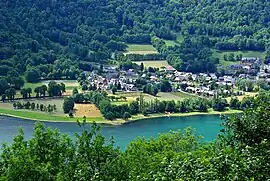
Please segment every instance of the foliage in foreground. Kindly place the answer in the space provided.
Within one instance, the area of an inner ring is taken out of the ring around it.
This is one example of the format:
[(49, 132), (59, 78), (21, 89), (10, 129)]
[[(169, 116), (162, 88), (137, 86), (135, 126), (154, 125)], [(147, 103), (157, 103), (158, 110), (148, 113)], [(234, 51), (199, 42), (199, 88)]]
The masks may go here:
[(74, 142), (70, 137), (61, 134), (56, 130), (46, 128), (41, 124), (36, 124), (34, 134), (32, 139), (25, 141), (22, 129), (14, 139), (12, 145), (3, 145), (0, 161), (0, 180), (107, 180), (169, 180), (265, 180), (270, 179), (270, 159), (269, 155), (270, 145), (269, 139), (270, 135), (270, 105), (263, 103), (256, 103), (256, 107), (248, 109), (241, 115), (237, 115), (226, 118), (224, 124), (225, 128), (220, 134), (216, 141), (212, 143), (203, 143), (200, 136), (196, 136), (195, 132), (192, 128), (188, 128), (183, 132), (179, 131), (162, 134), (157, 138), (152, 138), (150, 141), (143, 138), (139, 138), (130, 143), (126, 150), (122, 152), (113, 146), (113, 140), (105, 143), (105, 139), (99, 132), (99, 127), (94, 123), (91, 129), (87, 128), (87, 125), (79, 123), (83, 130), (81, 134), (76, 134)]

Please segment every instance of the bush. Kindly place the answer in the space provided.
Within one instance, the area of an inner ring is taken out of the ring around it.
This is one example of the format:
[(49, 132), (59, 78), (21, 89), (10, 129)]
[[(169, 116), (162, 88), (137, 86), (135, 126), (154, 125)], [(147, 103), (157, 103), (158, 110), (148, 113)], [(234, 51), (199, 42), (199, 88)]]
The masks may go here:
[(126, 122), (130, 117), (131, 119), (131, 114), (129, 112), (125, 112), (123, 116), (123, 118)]
[(71, 118), (75, 117), (73, 115), (73, 113), (70, 109), (69, 113), (69, 117)]
[(115, 119), (115, 114), (113, 112), (109, 112), (104, 114), (105, 119), (111, 120), (111, 121)]

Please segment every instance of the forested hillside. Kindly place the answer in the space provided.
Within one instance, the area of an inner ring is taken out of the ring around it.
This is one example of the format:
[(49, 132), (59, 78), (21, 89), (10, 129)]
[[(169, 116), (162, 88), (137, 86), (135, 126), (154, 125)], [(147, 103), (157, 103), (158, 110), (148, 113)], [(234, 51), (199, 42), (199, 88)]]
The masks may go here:
[[(23, 84), (23, 79), (19, 75), (29, 74), (37, 78), (28, 82), (35, 81), (42, 79), (74, 79), (80, 74), (81, 70), (89, 70), (93, 69), (80, 61), (83, 60), (89, 62), (107, 62), (113, 53), (125, 50), (128, 43), (153, 44), (159, 52), (177, 69), (195, 72), (216, 72), (216, 64), (220, 61), (212, 56), (212, 49), (223, 50), (266, 50), (270, 43), (270, 2), (266, 0), (247, 0), (243, 1), (227, 0), (107, 0), (41, 0), (37, 1), (25, 0), (0, 1), (0, 60), (0, 76), (4, 76), (0, 82), (3, 88), (10, 84), (19, 89)], [(180, 36), (184, 41), (178, 42), (176, 46), (166, 47), (164, 40), (175, 40)]]

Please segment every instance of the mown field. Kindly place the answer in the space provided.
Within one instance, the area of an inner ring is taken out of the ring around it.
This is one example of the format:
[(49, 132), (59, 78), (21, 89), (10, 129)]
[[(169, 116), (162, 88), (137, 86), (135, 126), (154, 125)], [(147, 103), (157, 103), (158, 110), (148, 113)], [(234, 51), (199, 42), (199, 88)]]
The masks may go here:
[(165, 60), (160, 60), (152, 61), (148, 60), (150, 61), (133, 61), (133, 63), (135, 63), (139, 65), (142, 63), (144, 64), (144, 66), (148, 68), (149, 67), (157, 68), (161, 68), (169, 65), (167, 61)]
[(94, 117), (102, 117), (102, 115), (99, 109), (93, 104), (75, 104), (74, 111), (74, 116), (77, 117), (92, 117), (96, 118)]
[(219, 51), (213, 50), (213, 55), (219, 58), (220, 60), (220, 64), (226, 66), (233, 64), (237, 64), (241, 62), (237, 61), (225, 61), (224, 58), (224, 54), (228, 54), (233, 53), (236, 55), (234, 56), (241, 54), (244, 56), (242, 57), (258, 57), (262, 60), (264, 61), (265, 59), (266, 54), (265, 52), (257, 51)]
[(117, 97), (123, 96), (127, 98), (127, 99), (125, 102), (124, 100), (120, 101), (113, 101), (112, 104), (118, 105), (130, 103), (133, 101), (137, 101), (135, 100), (140, 97), (140, 94), (142, 94), (145, 101), (149, 101), (157, 99), (161, 101), (166, 101), (173, 100), (177, 101), (182, 100), (186, 98), (190, 98), (195, 96), (187, 94), (180, 92), (173, 92), (171, 93), (159, 92), (157, 96), (152, 96), (152, 95), (139, 92), (117, 92), (115, 96), (119, 96)]
[(181, 99), (190, 98), (195, 98), (193, 97), (197, 95), (192, 95), (187, 93), (181, 92), (172, 92), (174, 93), (170, 93), (176, 96), (183, 98)]
[(154, 45), (142, 44), (129, 44), (127, 50), (124, 54), (143, 54), (141, 55), (148, 54), (153, 54), (158, 53), (156, 49), (152, 46)]

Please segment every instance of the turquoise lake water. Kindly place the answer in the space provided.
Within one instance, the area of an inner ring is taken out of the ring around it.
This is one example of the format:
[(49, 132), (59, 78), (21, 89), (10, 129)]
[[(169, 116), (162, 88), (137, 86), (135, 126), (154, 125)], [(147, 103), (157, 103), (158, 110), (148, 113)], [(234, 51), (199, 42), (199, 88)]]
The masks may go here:
[[(146, 138), (157, 137), (159, 133), (165, 133), (171, 130), (176, 130), (180, 129), (182, 130), (187, 127), (190, 126), (196, 129), (198, 135), (202, 135), (204, 137), (204, 141), (213, 141), (216, 137), (222, 128), (221, 125), (222, 122), (219, 116), (215, 115), (207, 115), (202, 116), (175, 117), (167, 118), (160, 118), (148, 119), (142, 120), (119, 126), (102, 126), (101, 133), (108, 139), (112, 136), (114, 137), (117, 147), (118, 145), (121, 149), (125, 149), (129, 142), (130, 142), (137, 137), (144, 137)], [(25, 138), (27, 139), (31, 138), (35, 121), (26, 120), (15, 118), (0, 116), (0, 144), (5, 143), (3, 142), (11, 143), (14, 136), (17, 134), (19, 127), (23, 127), (25, 134)], [(45, 125), (50, 127), (59, 129), (63, 133), (73, 136), (75, 132), (80, 132), (81, 128), (76, 125), (76, 123), (44, 123)]]

